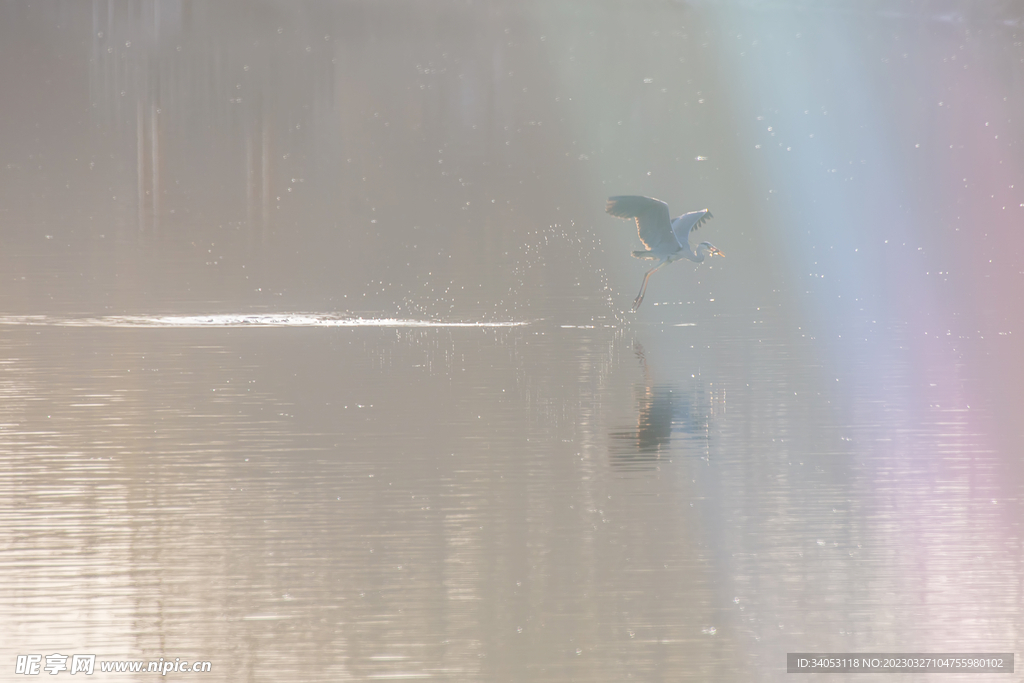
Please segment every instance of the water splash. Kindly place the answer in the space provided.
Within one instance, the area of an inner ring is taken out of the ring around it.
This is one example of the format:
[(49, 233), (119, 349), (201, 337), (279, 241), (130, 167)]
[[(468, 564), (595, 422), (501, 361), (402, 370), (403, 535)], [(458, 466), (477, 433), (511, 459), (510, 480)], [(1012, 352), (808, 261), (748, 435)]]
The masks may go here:
[(450, 321), (385, 318), (367, 318), (305, 313), (283, 313), (277, 314), (158, 315), (136, 315), (89, 317), (21, 316), (0, 316), (0, 325), (21, 325), (71, 327), (190, 328), (210, 327), (225, 328), (265, 327), (379, 327), (402, 328), (498, 328), (524, 326), (530, 323), (523, 321)]

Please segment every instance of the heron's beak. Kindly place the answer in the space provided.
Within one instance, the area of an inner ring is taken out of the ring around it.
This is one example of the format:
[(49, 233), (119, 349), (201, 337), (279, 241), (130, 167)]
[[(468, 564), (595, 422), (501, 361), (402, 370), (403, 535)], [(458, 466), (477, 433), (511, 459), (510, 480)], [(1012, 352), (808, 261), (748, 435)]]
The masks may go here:
[(721, 251), (716, 248), (713, 253), (718, 255), (722, 257), (725, 257), (725, 254)]

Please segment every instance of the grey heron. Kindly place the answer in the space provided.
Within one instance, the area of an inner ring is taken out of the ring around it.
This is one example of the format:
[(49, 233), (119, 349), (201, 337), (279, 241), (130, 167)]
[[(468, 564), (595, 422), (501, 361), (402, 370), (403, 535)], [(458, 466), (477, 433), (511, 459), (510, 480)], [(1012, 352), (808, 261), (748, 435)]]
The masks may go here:
[(700, 242), (694, 251), (689, 247), (689, 234), (697, 229), (713, 216), (708, 209), (686, 213), (674, 219), (670, 218), (668, 204), (657, 199), (641, 196), (612, 196), (607, 201), (606, 212), (613, 216), (635, 219), (639, 237), (647, 249), (632, 251), (633, 256), (642, 259), (659, 259), (659, 263), (645, 274), (640, 291), (633, 304), (633, 311), (642, 303), (650, 276), (665, 265), (681, 258), (701, 264), (707, 256), (726, 255), (709, 242)]

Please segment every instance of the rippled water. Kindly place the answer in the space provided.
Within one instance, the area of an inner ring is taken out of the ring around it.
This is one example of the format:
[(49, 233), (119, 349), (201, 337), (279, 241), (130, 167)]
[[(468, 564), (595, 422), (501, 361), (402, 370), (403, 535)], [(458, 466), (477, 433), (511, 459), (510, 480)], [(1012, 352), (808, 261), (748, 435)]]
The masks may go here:
[[(0, 141), (0, 529), (0, 659), (13, 668), (19, 655), (95, 654), (99, 660), (209, 660), (208, 680), (784, 680), (786, 652), (1019, 652), (1024, 630), (1021, 319), (1024, 189), (1020, 128), (1024, 16), (1010, 5), (731, 3), (221, 3), (101, 2), (10, 5), (0, 11), (0, 67), (6, 110)], [(645, 269), (632, 225), (602, 213), (606, 196), (627, 193), (660, 196), (677, 213), (709, 206), (716, 217), (699, 232), (729, 255), (699, 266), (683, 261), (657, 272), (637, 313), (629, 310)], [(95, 672), (98, 680), (153, 677)]]

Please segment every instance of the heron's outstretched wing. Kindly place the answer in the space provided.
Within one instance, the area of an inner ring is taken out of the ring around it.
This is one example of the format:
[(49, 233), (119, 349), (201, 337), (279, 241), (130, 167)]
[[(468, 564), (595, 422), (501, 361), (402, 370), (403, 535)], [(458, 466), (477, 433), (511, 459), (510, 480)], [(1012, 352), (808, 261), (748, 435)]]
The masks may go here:
[(634, 218), (637, 225), (639, 238), (649, 250), (656, 252), (673, 253), (679, 250), (681, 244), (673, 233), (667, 204), (659, 200), (641, 196), (615, 196), (609, 198), (606, 207), (606, 213), (621, 218)]
[(671, 222), (671, 229), (679, 243), (688, 247), (689, 241), (689, 234), (697, 229), (702, 225), (713, 217), (709, 210), (705, 209), (700, 211), (691, 212), (684, 214)]

